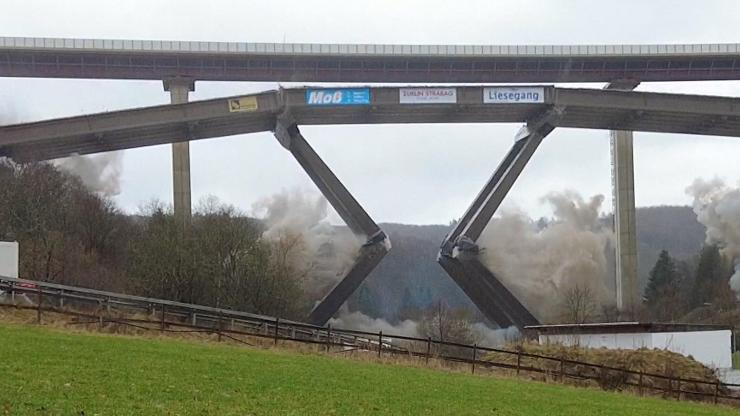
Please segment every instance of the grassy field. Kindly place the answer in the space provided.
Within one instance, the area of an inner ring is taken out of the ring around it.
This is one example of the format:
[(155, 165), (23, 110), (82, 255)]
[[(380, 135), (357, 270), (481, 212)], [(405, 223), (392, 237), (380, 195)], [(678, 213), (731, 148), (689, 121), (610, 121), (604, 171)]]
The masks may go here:
[(721, 415), (737, 414), (735, 410), (715, 406), (636, 397), (631, 395), (518, 380), (484, 377), (419, 368), (405, 367), (287, 351), (250, 349), (219, 344), (170, 339), (142, 338), (70, 332), (35, 326), (0, 324), (0, 415), (128, 415), (316, 415), (320, 414), (471, 415)]

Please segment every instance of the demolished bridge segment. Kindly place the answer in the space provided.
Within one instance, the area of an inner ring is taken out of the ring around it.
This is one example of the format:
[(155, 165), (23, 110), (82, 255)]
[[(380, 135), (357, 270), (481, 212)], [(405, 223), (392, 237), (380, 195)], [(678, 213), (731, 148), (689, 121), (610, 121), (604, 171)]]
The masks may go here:
[(277, 117), (274, 134), (281, 145), (291, 152), (294, 157), (354, 234), (365, 236), (367, 240), (360, 249), (353, 264), (344, 276), (313, 309), (308, 318), (308, 322), (314, 325), (325, 325), (332, 316), (337, 313), (342, 304), (356, 291), (364, 280), (392, 247), (389, 239), (303, 137), (295, 121), (288, 111)]

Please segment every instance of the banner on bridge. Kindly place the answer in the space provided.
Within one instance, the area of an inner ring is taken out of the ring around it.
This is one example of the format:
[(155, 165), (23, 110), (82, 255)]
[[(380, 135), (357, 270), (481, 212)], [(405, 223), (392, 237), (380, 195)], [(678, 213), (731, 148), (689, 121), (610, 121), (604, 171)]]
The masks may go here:
[(456, 88), (399, 88), (399, 102), (402, 104), (422, 104), (451, 103), (453, 104), (457, 102)]
[(544, 87), (484, 87), (483, 102), (489, 104), (510, 104), (523, 103), (527, 104), (534, 103), (544, 103)]
[(366, 88), (344, 88), (342, 89), (308, 89), (306, 92), (306, 103), (309, 105), (365, 105), (370, 104), (370, 89)]

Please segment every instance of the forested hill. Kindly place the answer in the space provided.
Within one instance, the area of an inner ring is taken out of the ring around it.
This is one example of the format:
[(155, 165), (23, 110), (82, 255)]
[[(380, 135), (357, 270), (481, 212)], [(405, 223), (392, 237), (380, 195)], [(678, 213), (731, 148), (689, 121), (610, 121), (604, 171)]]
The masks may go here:
[[(468, 305), (469, 300), (437, 263), (436, 258), (440, 244), (450, 227), (445, 225), (410, 225), (387, 223), (380, 226), (388, 233), (394, 248), (368, 278), (351, 300), (351, 306), (367, 314), (392, 320), (414, 314), (414, 309), (422, 309), (430, 305), (433, 300), (443, 298), (452, 306)], [(638, 258), (639, 275), (641, 287), (646, 284), (648, 274), (657, 259), (659, 252), (664, 249), (678, 259), (689, 260), (699, 252), (705, 237), (705, 230), (690, 207), (684, 206), (660, 206), (660, 207), (637, 208)]]

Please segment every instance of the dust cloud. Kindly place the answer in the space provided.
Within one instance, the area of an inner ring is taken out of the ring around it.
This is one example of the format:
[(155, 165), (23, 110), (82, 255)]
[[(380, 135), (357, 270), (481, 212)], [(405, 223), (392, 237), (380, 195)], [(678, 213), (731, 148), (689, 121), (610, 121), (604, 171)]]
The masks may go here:
[(693, 209), (697, 216), (697, 220), (706, 227), (706, 243), (711, 244), (717, 244), (722, 255), (734, 262), (734, 273), (730, 280), (730, 286), (735, 291), (736, 297), (740, 300), (740, 189), (728, 186), (718, 177), (710, 180), (696, 179), (686, 190), (687, 194), (693, 197)]
[(554, 321), (562, 312), (563, 295), (570, 289), (576, 287), (590, 289), (595, 305), (605, 305), (611, 303), (612, 295), (606, 284), (610, 276), (606, 255), (613, 233), (598, 217), (604, 199), (602, 195), (596, 195), (587, 200), (573, 191), (547, 193), (540, 201), (552, 207), (554, 215), (550, 221), (536, 222), (519, 210), (512, 209), (504, 210), (499, 217), (493, 219), (484, 231), (478, 242), (482, 249), (481, 260), (513, 293), (529, 309), (543, 322)]
[(120, 194), (121, 190), (121, 178), (123, 167), (123, 151), (116, 151), (95, 155), (85, 156), (77, 155), (73, 155), (67, 158), (59, 159), (54, 160), (54, 164), (61, 169), (71, 174), (78, 176), (84, 185), (91, 191), (108, 197)]
[(252, 206), (256, 216), (263, 218), (266, 228), (262, 235), (263, 239), (272, 243), (277, 251), (282, 254), (289, 266), (303, 277), (304, 290), (312, 300), (319, 301), (339, 281), (353, 264), (366, 237), (354, 235), (348, 228), (334, 226), (328, 220), (329, 206), (327, 201), (323, 196), (308, 192), (297, 190), (289, 191), (285, 190), (258, 201)]

